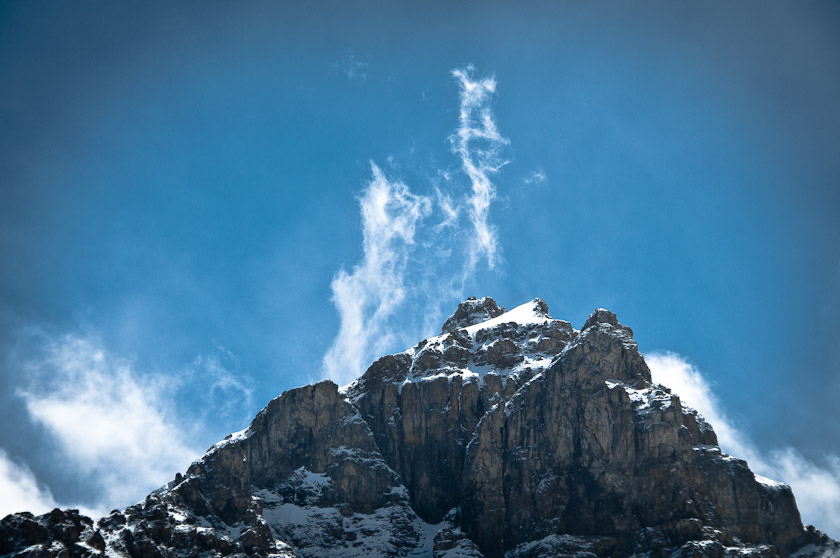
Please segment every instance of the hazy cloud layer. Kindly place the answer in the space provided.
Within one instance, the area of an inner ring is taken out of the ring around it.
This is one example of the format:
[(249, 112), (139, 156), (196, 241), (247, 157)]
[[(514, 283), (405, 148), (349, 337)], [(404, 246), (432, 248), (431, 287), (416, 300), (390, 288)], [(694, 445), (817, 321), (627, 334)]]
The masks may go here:
[(759, 450), (737, 427), (727, 415), (701, 371), (683, 357), (673, 352), (648, 354), (645, 358), (651, 370), (654, 382), (667, 386), (675, 392), (686, 405), (698, 410), (714, 428), (723, 451), (746, 460), (754, 473), (789, 484), (792, 488), (804, 523), (812, 524), (835, 538), (840, 537), (840, 457), (835, 454), (826, 455), (821, 464), (807, 458), (792, 447), (784, 447), (766, 451)]
[[(131, 362), (109, 354), (97, 339), (67, 335), (46, 342), (42, 358), (29, 362), (26, 368), (33, 384), (20, 391), (31, 419), (45, 428), (56, 441), (68, 466), (75, 469), (79, 477), (96, 486), (96, 502), (92, 503), (106, 513), (112, 506), (128, 504), (169, 480), (178, 471), (184, 470), (200, 453), (187, 439), (172, 409), (171, 386), (162, 377), (142, 376), (134, 370)], [(27, 486), (25, 477), (21, 477), (23, 487)]]
[[(94, 517), (133, 503), (170, 480), (202, 453), (201, 449), (225, 434), (213, 432), (209, 425), (213, 418), (223, 417), (241, 426), (254, 418), (253, 391), (246, 376), (239, 372), (235, 355), (219, 346), (214, 354), (198, 356), (192, 363), (171, 373), (151, 374), (137, 370), (134, 362), (110, 353), (98, 336), (70, 334), (53, 337), (36, 328), (27, 332), (34, 351), (14, 364), (28, 380), (16, 393), (23, 401), (29, 419), (44, 429), (52, 443), (38, 449), (39, 453), (62, 463), (62, 469), (91, 495), (80, 500), (56, 503), (48, 488), (41, 486), (30, 469), (13, 461), (0, 447), (0, 513), (25, 510), (40, 514), (56, 506), (77, 508)], [(191, 398), (201, 402), (194, 411), (184, 411), (184, 402)]]
[[(362, 261), (349, 271), (342, 269), (332, 281), (333, 301), (339, 313), (341, 328), (323, 360), (323, 374), (343, 384), (357, 377), (372, 360), (383, 354), (397, 338), (410, 338), (439, 325), (441, 305), (463, 296), (464, 287), (482, 261), (492, 270), (500, 258), (497, 231), (490, 221), (490, 206), (496, 195), (496, 187), (491, 179), (507, 162), (501, 154), (508, 142), (498, 131), (490, 104), (497, 84), (492, 77), (475, 78), (472, 66), (451, 72), (459, 87), (459, 121), (449, 141), (468, 183), (468, 193), (458, 192), (456, 178), (462, 174), (438, 168), (439, 182), (434, 184), (428, 195), (413, 193), (403, 181), (387, 177), (384, 171), (372, 163), (372, 177), (360, 198), (364, 253)], [(413, 306), (406, 308), (406, 295), (412, 295)]]

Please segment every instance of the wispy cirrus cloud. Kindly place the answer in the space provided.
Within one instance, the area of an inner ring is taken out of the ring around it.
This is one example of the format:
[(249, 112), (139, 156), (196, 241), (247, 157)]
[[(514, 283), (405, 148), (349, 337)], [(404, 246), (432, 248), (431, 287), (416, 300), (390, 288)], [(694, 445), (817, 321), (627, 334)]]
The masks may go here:
[(388, 346), (392, 339), (387, 327), (388, 320), (397, 312), (406, 295), (406, 272), (418, 228), (431, 211), (430, 198), (413, 194), (403, 182), (388, 179), (378, 166), (371, 162), (372, 176), (360, 200), (363, 235), (363, 260), (349, 272), (342, 269), (332, 281), (333, 301), (340, 315), (340, 327), (337, 337), (324, 358), (323, 365), (327, 376), (343, 382), (357, 376), (371, 353)]
[(723, 451), (747, 461), (753, 472), (772, 479), (781, 481), (791, 486), (804, 522), (812, 524), (833, 537), (840, 537), (840, 456), (833, 454), (826, 455), (820, 464), (806, 457), (793, 447), (782, 447), (763, 452), (741, 432), (727, 414), (701, 371), (683, 356), (672, 352), (648, 354), (645, 358), (651, 370), (654, 381), (672, 389), (686, 405), (696, 409), (714, 428)]
[(499, 253), (497, 232), (489, 219), (490, 204), (496, 196), (496, 188), (491, 177), (509, 162), (501, 152), (510, 142), (501, 135), (497, 127), (491, 104), (497, 85), (494, 77), (474, 78), (475, 70), (472, 65), (462, 69), (455, 69), (452, 73), (460, 87), (459, 126), (450, 138), (453, 153), (458, 156), (471, 185), (471, 193), (466, 200), (467, 210), (475, 234), (471, 237), (472, 248), (468, 253), (465, 274), (471, 274), (480, 260), (484, 257), (491, 269), (496, 265)]
[(544, 184), (547, 178), (545, 172), (540, 168), (533, 171), (527, 176), (523, 180), (524, 185), (539, 185)]
[[(498, 234), (490, 219), (490, 207), (497, 194), (493, 178), (508, 161), (502, 155), (508, 141), (499, 133), (491, 105), (497, 87), (494, 77), (475, 77), (475, 68), (469, 66), (452, 72), (459, 88), (459, 116), (456, 128), (449, 140), (460, 167), (460, 171), (437, 170), (438, 181), (430, 186), (428, 194), (414, 193), (402, 180), (390, 178), (377, 165), (372, 164), (372, 176), (360, 198), (364, 250), (362, 260), (349, 271), (342, 269), (331, 282), (333, 301), (341, 317), (339, 331), (323, 360), (323, 375), (343, 383), (358, 376), (369, 363), (393, 345), (396, 337), (410, 339), (427, 332), (439, 319), (441, 306), (463, 295), (464, 287), (483, 261), (492, 270), (500, 260)], [(456, 183), (461, 176), (467, 177), (468, 193), (459, 193)], [(413, 312), (405, 312), (406, 296), (409, 291), (412, 295)], [(418, 323), (405, 316), (423, 315)]]
[(365, 82), (367, 78), (369, 63), (358, 56), (356, 54), (348, 53), (340, 61), (340, 68), (345, 77), (352, 81), (356, 81)]
[(450, 194), (444, 192), (439, 188), (435, 188), (435, 196), (436, 204), (441, 214), (442, 218), (440, 222), (435, 226), (437, 231), (441, 231), (445, 229), (457, 227), (459, 218), (461, 214), (461, 208)]

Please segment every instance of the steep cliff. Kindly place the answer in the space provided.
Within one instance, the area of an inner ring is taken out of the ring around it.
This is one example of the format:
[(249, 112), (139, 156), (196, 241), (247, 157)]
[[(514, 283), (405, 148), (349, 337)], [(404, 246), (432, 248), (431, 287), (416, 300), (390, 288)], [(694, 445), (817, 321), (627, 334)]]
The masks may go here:
[(597, 309), (578, 332), (568, 322), (552, 319), (540, 298), (507, 312), (490, 298), (470, 299), (461, 304), (439, 334), (406, 351), (378, 359), (359, 379), (343, 389), (328, 381), (291, 390), (268, 403), (247, 429), (218, 443), (185, 472), (138, 504), (94, 522), (70, 509), (37, 517), (24, 513), (11, 515), (0, 521), (0, 555), (25, 556), (372, 556), (499, 557), (576, 556), (695, 556), (840, 556), (839, 545), (813, 529), (804, 530), (790, 487), (753, 475), (746, 462), (722, 453), (711, 425), (666, 388), (652, 384), (650, 373), (629, 329), (607, 310)]

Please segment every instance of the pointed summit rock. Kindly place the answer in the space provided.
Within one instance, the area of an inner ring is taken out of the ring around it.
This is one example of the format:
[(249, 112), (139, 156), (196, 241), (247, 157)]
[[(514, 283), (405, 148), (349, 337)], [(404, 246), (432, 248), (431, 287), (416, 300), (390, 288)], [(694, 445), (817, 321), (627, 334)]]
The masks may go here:
[(493, 298), (487, 297), (478, 298), (471, 296), (466, 300), (459, 304), (454, 314), (447, 319), (441, 330), (441, 334), (447, 333), (479, 323), (496, 317), (504, 313), (504, 309), (499, 307)]
[(621, 324), (614, 313), (603, 308), (598, 308), (592, 313), (586, 321), (581, 331), (584, 331), (599, 324), (605, 324), (622, 329), (632, 337), (633, 333), (632, 329)]
[(357, 380), (343, 389), (328, 381), (293, 389), (270, 401), (247, 428), (215, 445), (183, 474), (139, 503), (93, 522), (72, 509), (36, 516), (22, 512), (0, 520), (0, 556), (218, 557), (343, 557), (526, 558), (559, 557), (662, 558), (666, 557), (719, 558), (773, 557), (828, 558), (840, 556), (840, 545), (812, 528), (804, 529), (790, 487), (754, 475), (744, 461), (722, 453), (711, 425), (667, 389), (655, 384), (630, 330), (609, 310), (596, 309), (578, 332), (566, 321), (553, 319), (540, 298), (506, 311), (490, 298), (469, 298), (445, 323), (441, 333), (401, 353), (380, 358)]

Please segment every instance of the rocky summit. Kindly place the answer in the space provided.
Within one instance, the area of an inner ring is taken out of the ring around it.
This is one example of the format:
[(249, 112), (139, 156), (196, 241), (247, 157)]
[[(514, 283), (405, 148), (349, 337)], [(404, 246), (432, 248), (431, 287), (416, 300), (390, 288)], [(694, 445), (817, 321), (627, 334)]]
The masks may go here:
[(623, 557), (840, 557), (840, 545), (811, 527), (804, 528), (789, 486), (754, 475), (745, 461), (721, 452), (712, 426), (668, 389), (655, 384), (630, 330), (607, 310), (597, 309), (578, 331), (569, 322), (553, 319), (540, 298), (506, 312), (491, 298), (469, 298), (446, 321), (440, 333), (404, 352), (379, 358), (356, 382), (342, 388), (329, 381), (290, 390), (270, 402), (244, 431), (228, 436), (172, 481), (137, 504), (95, 520), (61, 509), (38, 517), (28, 513), (11, 514), (0, 522), (0, 556), (126, 556), (131, 558), (212, 556), (341, 557), (422, 556), (438, 558)]

